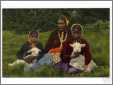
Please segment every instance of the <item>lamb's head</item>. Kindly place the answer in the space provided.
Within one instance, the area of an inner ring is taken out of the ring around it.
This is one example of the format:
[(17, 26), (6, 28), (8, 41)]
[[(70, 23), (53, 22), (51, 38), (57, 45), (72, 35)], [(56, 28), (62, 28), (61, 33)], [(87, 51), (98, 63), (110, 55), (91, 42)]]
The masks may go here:
[(71, 55), (71, 57), (75, 56), (76, 54), (81, 52), (81, 48), (85, 47), (86, 44), (82, 44), (78, 42), (76, 42), (72, 44), (69, 45), (73, 48), (73, 51)]
[(32, 52), (31, 55), (34, 56), (38, 56), (40, 54), (38, 53), (42, 51), (38, 48), (32, 48), (31, 51)]

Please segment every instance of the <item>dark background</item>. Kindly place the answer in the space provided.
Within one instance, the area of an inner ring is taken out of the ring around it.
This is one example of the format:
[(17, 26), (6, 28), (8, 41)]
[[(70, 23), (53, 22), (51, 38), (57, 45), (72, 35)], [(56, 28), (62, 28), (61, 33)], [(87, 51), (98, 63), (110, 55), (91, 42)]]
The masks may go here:
[[(47, 31), (54, 30), (56, 27), (57, 20), (59, 16), (63, 15), (67, 16), (70, 21), (69, 27), (70, 26), (74, 23), (78, 23), (83, 25), (84, 26), (88, 25), (89, 23), (90, 25), (97, 22), (98, 23), (100, 24), (98, 25), (102, 25), (103, 22), (105, 24), (106, 22), (109, 23), (109, 13), (110, 15), (109, 10), (111, 9), (107, 8), (94, 8), (88, 9), (90, 8), (86, 9), (87, 8), (83, 9), (78, 8), (76, 9), (3, 9), (3, 30), (7, 30), (14, 31), (18, 33), (22, 33), (34, 30), (43, 31)], [(105, 27), (104, 25), (105, 29), (107, 29), (110, 27)], [(91, 29), (91, 25), (89, 28)], [(95, 30), (99, 30), (97, 29), (95, 28)], [(103, 27), (100, 28), (104, 29)], [(94, 29), (94, 26), (93, 27)]]

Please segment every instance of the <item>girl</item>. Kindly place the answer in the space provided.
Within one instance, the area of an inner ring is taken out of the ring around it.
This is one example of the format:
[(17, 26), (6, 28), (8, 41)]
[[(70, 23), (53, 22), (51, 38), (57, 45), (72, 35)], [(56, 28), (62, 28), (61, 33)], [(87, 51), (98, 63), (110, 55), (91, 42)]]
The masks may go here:
[(41, 52), (42, 48), (42, 44), (41, 43), (37, 41), (39, 35), (38, 32), (33, 31), (29, 33), (27, 42), (24, 44), (22, 46), (20, 50), (17, 54), (17, 60), (10, 64), (8, 65), (10, 66), (14, 66), (18, 64), (22, 64), (29, 65), (36, 61), (37, 57), (40, 57)]
[(69, 44), (69, 45), (72, 50), (71, 54), (70, 55), (71, 59), (69, 63), (72, 68), (69, 69), (69, 72), (72, 72), (80, 70), (83, 71), (87, 72), (91, 72), (92, 71), (95, 66), (96, 68), (96, 65), (92, 59), (92, 57), (89, 43), (82, 37), (82, 32), (81, 34), (82, 28), (80, 24), (73, 24), (71, 28), (72, 38), (71, 44)]

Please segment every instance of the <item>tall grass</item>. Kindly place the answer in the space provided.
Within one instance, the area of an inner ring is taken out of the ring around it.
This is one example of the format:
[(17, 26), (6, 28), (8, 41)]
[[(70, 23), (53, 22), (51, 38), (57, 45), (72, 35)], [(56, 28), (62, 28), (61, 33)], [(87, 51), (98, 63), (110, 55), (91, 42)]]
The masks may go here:
[[(70, 74), (59, 70), (54, 68), (55, 67), (50, 66), (46, 66), (46, 65), (42, 67), (41, 68), (34, 71), (28, 72), (24, 72), (23, 70), (23, 66), (21, 65), (16, 67), (10, 68), (8, 67), (8, 63), (10, 63), (16, 60), (16, 54), (18, 50), (19, 50), (21, 46), (26, 40), (27, 35), (25, 34), (21, 34), (21, 35), (14, 33), (16, 32), (8, 31), (3, 31), (3, 57), (3, 75), (5, 77), (77, 77), (108, 77), (109, 75), (109, 31), (103, 31), (99, 32), (91, 31), (84, 31), (84, 36), (88, 41), (90, 44), (91, 48), (92, 56), (95, 62), (97, 63), (98, 67), (98, 68), (94, 70), (94, 71), (90, 73), (86, 73), (82, 72), (77, 74)], [(44, 46), (50, 34), (50, 32), (43, 32), (41, 33), (40, 34), (40, 41), (43, 45)]]

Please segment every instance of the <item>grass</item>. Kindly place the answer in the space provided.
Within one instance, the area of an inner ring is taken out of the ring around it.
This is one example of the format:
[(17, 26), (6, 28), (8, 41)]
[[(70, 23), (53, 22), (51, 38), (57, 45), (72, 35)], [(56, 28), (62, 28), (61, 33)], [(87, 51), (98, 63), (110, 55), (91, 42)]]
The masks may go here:
[[(99, 67), (90, 73), (86, 73), (82, 72), (77, 74), (70, 74), (59, 70), (54, 68), (55, 67), (50, 66), (46, 66), (46, 65), (41, 67), (41, 68), (34, 71), (28, 72), (24, 72), (23, 70), (23, 66), (21, 65), (16, 67), (10, 68), (8, 67), (8, 63), (10, 63), (16, 60), (16, 54), (18, 50), (19, 50), (21, 46), (26, 40), (26, 34), (21, 34), (21, 35), (14, 33), (16, 32), (8, 31), (3, 31), (3, 54), (2, 58), (3, 64), (3, 77), (108, 77), (109, 75), (109, 32), (107, 31), (96, 32), (90, 31), (86, 31), (85, 30), (84, 35), (89, 42), (91, 46), (91, 49), (94, 61), (97, 63), (98, 66)], [(41, 33), (40, 34), (40, 40), (43, 45), (45, 45), (45, 43), (47, 40), (50, 34), (50, 32), (43, 32)]]

